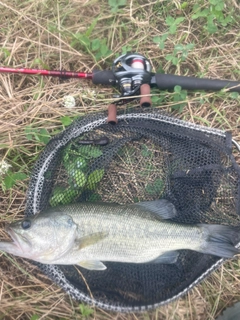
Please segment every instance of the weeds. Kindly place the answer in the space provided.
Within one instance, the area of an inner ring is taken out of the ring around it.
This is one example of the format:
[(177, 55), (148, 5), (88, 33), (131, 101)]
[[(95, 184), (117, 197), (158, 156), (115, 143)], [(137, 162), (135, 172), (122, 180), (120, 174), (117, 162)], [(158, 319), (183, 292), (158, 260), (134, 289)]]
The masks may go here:
[(185, 62), (189, 52), (190, 51), (194, 48), (194, 44), (193, 43), (189, 43), (191, 44), (183, 45), (179, 44), (174, 46), (174, 50), (172, 54), (170, 54), (166, 55), (165, 59), (168, 61), (170, 61), (173, 65), (177, 65), (181, 62)]
[(164, 49), (165, 45), (165, 41), (166, 41), (168, 37), (168, 33), (166, 33), (162, 36), (156, 36), (153, 38), (153, 42), (157, 43), (158, 44), (160, 49)]
[(26, 179), (28, 177), (25, 173), (21, 172), (13, 172), (10, 170), (9, 170), (6, 175), (3, 181), (2, 182), (2, 188), (3, 190), (7, 190), (11, 188), (15, 185), (17, 181), (21, 181)]
[(79, 307), (81, 314), (83, 318), (87, 318), (94, 313), (94, 310), (90, 308), (90, 307), (84, 304), (80, 304)]
[(195, 19), (203, 18), (206, 22), (204, 29), (211, 34), (215, 33), (220, 29), (218, 28), (226, 27), (231, 23), (235, 20), (234, 19), (231, 11), (231, 9), (229, 14), (225, 14), (225, 1), (221, 0), (209, 0), (210, 6), (207, 7), (203, 9), (201, 9), (197, 3), (193, 7), (193, 12), (194, 12), (191, 18), (194, 20)]
[[(168, 94), (164, 93), (157, 94), (152, 97), (152, 101), (154, 107), (160, 104), (169, 104), (170, 106), (171, 111), (176, 111), (179, 113), (181, 113), (186, 105), (187, 101), (187, 90), (183, 90), (179, 85), (175, 86), (173, 92)], [(203, 97), (202, 99), (199, 100), (203, 103), (205, 103), (202, 101), (205, 101)], [(154, 91), (152, 92), (156, 92), (158, 91)], [(203, 96), (205, 97), (204, 93)]]
[(178, 17), (175, 19), (171, 16), (167, 16), (166, 20), (165, 21), (167, 25), (168, 27), (169, 25), (169, 33), (171, 34), (175, 34), (177, 30), (178, 25), (182, 22), (184, 21), (184, 17)]
[[(157, 36), (153, 37), (153, 42), (159, 45), (159, 48), (163, 50), (165, 47), (165, 43), (169, 36), (171, 35), (175, 35), (177, 31), (178, 25), (179, 25), (186, 19), (183, 17), (177, 17), (176, 19), (171, 16), (167, 16), (165, 22), (168, 27), (169, 27), (168, 31), (161, 36)], [(181, 44), (176, 44), (172, 53), (171, 54), (167, 54), (165, 57), (166, 60), (171, 62), (173, 65), (177, 66), (181, 62), (186, 61), (189, 51), (191, 51), (194, 47), (194, 43), (190, 43), (185, 45)]]
[(108, 3), (111, 9), (112, 14), (113, 13), (118, 13), (116, 12), (120, 9), (119, 8), (126, 5), (126, 0), (108, 0)]
[(35, 141), (40, 142), (44, 144), (47, 144), (49, 142), (50, 136), (48, 132), (45, 128), (39, 128), (41, 129), (35, 128), (30, 127), (32, 126), (26, 126), (25, 129), (26, 138), (31, 141)]
[(70, 143), (65, 149), (63, 155), (63, 169), (59, 174), (59, 178), (60, 184), (55, 186), (53, 190), (53, 194), (49, 201), (51, 206), (56, 206), (62, 204), (62, 205), (70, 203), (77, 197), (80, 197), (84, 187), (88, 190), (94, 190), (99, 182), (100, 182), (104, 174), (104, 169), (97, 169), (89, 173), (89, 169), (91, 161), (101, 156), (102, 152), (100, 148), (91, 145), (79, 146), (74, 143)]
[(112, 52), (108, 47), (106, 41), (106, 39), (101, 39), (97, 38), (92, 40), (90, 40), (88, 35), (78, 33), (73, 35), (73, 39), (71, 43), (71, 46), (76, 49), (79, 50), (83, 49), (88, 53), (94, 57), (96, 62), (102, 58), (105, 58), (111, 54)]

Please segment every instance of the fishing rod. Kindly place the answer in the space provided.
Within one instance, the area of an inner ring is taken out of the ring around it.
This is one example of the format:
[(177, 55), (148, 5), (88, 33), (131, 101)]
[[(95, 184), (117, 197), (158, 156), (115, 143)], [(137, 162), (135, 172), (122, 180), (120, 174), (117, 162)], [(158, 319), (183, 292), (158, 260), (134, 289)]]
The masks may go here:
[[(119, 99), (119, 101), (112, 104), (109, 109), (115, 110), (117, 105), (127, 103), (131, 97), (140, 95), (140, 105), (146, 107), (151, 105), (150, 92), (151, 88), (157, 87), (161, 90), (173, 90), (176, 85), (180, 85), (182, 89), (194, 90), (218, 91), (225, 88), (232, 92), (240, 92), (240, 82), (238, 81), (225, 80), (201, 78), (174, 75), (170, 74), (163, 74), (153, 73), (150, 61), (145, 57), (137, 53), (128, 53), (122, 55), (113, 61), (112, 70), (95, 70), (91, 73), (64, 71), (49, 70), (39, 69), (19, 68), (0, 67), (0, 73), (10, 73), (25, 74), (58, 77), (66, 79), (69, 78), (88, 79), (97, 85), (106, 85), (117, 86), (120, 94), (114, 97)], [(130, 98), (128, 99), (120, 99), (122, 98)]]

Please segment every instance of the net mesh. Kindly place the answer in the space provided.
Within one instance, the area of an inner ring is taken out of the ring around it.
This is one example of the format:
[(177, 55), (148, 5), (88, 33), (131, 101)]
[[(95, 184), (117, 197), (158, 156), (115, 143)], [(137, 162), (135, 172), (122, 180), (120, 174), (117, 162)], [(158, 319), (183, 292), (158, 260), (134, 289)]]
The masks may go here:
[[(34, 167), (29, 185), (25, 215), (29, 216), (47, 208), (79, 201), (97, 201), (123, 204), (162, 198), (166, 198), (174, 204), (179, 214), (172, 220), (182, 223), (209, 223), (226, 224), (236, 226), (240, 226), (239, 185), (240, 170), (232, 154), (232, 141), (231, 134), (220, 130), (207, 128), (188, 123), (155, 111), (136, 111), (119, 115), (117, 125), (107, 124), (106, 114), (91, 115), (76, 121), (60, 134), (52, 139), (45, 148)], [(133, 311), (149, 309), (171, 301), (185, 293), (224, 261), (216, 256), (207, 255), (187, 250), (181, 250), (177, 263), (169, 265), (159, 264), (136, 264), (107, 262), (105, 271), (90, 271), (77, 266), (59, 266), (38, 264), (39, 268), (75, 299), (91, 303), (102, 308), (119, 311)], [(237, 244), (240, 240), (234, 237), (233, 242)]]

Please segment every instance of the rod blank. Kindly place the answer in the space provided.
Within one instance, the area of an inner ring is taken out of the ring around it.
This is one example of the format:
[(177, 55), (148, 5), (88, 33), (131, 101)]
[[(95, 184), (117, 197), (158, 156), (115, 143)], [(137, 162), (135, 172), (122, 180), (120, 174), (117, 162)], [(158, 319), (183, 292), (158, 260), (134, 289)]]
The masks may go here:
[(83, 78), (92, 79), (92, 73), (76, 72), (67, 71), (61, 70), (62, 71), (52, 70), (39, 69), (19, 68), (14, 68), (4, 67), (0, 67), (0, 73), (8, 73), (27, 74), (33, 75), (50, 76), (56, 77), (71, 78)]

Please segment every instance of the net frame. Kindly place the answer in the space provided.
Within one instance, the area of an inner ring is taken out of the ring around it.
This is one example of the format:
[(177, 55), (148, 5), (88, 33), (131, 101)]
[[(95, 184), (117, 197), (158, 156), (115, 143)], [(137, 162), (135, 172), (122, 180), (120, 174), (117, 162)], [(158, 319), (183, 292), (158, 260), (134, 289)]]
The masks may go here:
[[(45, 208), (47, 204), (42, 204), (42, 198), (44, 195), (44, 183), (46, 179), (45, 174), (48, 170), (50, 166), (55, 166), (58, 162), (57, 157), (59, 150), (68, 144), (71, 140), (76, 138), (82, 134), (96, 129), (100, 126), (107, 123), (107, 114), (97, 114), (77, 120), (78, 125), (76, 130), (76, 125), (71, 126), (51, 140), (42, 153), (36, 163), (31, 176), (27, 197), (25, 215), (28, 216), (37, 213)], [(72, 283), (70, 283), (58, 266), (52, 265), (43, 265), (38, 263), (39, 268), (51, 279), (68, 293), (73, 299), (82, 301), (100, 308), (107, 310), (121, 312), (135, 312), (153, 309), (176, 300), (185, 294), (220, 266), (226, 259), (218, 259), (215, 263), (183, 290), (174, 295), (170, 298), (158, 303), (150, 304), (139, 306), (123, 306), (119, 304), (104, 303), (93, 298), (92, 296), (79, 291)], [(210, 136), (217, 136), (229, 139), (229, 134), (219, 129), (210, 128), (187, 122), (155, 111), (143, 112), (140, 111), (118, 115), (118, 119), (126, 121), (130, 119), (153, 120), (159, 125), (165, 123), (175, 125), (192, 130), (195, 132), (202, 132)], [(240, 147), (236, 141), (231, 139), (231, 143), (240, 151)], [(240, 243), (235, 246), (239, 247)]]

